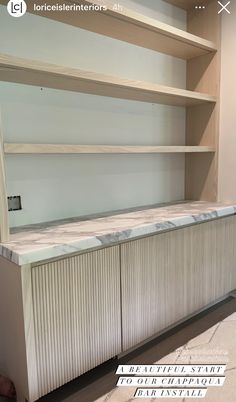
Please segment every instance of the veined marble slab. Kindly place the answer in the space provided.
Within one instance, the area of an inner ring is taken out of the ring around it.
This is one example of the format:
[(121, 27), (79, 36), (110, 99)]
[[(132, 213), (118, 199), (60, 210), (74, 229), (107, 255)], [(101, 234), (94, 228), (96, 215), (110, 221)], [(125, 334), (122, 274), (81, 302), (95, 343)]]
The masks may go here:
[(9, 242), (0, 244), (0, 255), (13, 262), (20, 265), (42, 261), (47, 259), (66, 255), (82, 251), (87, 251), (93, 248), (112, 245), (123, 241), (132, 239), (194, 224), (236, 214), (236, 205), (221, 203), (199, 202), (185, 202), (171, 205), (132, 210), (132, 212), (118, 213), (111, 215), (101, 217), (83, 218), (73, 218), (60, 221), (26, 226), (12, 230)]

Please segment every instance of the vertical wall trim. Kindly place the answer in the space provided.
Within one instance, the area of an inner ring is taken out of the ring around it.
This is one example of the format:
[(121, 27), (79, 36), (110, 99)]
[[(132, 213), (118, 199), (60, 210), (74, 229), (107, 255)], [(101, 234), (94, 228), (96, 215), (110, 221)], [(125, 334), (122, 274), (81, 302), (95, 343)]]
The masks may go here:
[(6, 188), (5, 169), (4, 157), (3, 138), (3, 133), (1, 113), (1, 107), (0, 109), (0, 242), (7, 242), (9, 239), (9, 233), (8, 212), (8, 205)]

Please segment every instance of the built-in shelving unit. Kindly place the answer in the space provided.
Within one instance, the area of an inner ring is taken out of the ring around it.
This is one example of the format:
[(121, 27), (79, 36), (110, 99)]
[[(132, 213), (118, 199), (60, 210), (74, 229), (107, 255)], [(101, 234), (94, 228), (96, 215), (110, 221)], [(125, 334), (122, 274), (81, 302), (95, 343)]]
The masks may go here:
[[(102, 74), (96, 72), (86, 71), (65, 66), (49, 64), (42, 61), (19, 58), (11, 55), (0, 54), (0, 80), (4, 81), (79, 92), (91, 94), (167, 105), (187, 107), (186, 130), (186, 144), (182, 146), (112, 145), (44, 144), (12, 144), (0, 142), (0, 185), (1, 193), (0, 216), (0, 241), (7, 241), (9, 236), (7, 201), (4, 168), (4, 154), (100, 154), (185, 153), (186, 176), (185, 181), (185, 199), (208, 200), (213, 201), (217, 200), (217, 170), (219, 111), (218, 103), (220, 72), (220, 17), (217, 12), (217, 3), (213, 0), (204, 0), (204, 13), (194, 12), (194, 6), (202, 4), (201, 0), (165, 0), (187, 10), (187, 32), (168, 25), (122, 7), (114, 6), (114, 1), (105, 1), (101, 3), (107, 6), (106, 10), (85, 12), (49, 11), (34, 10), (34, 2), (27, 2), (29, 12), (117, 39), (187, 60), (187, 89), (169, 87), (153, 83)], [(75, 3), (82, 6), (102, 5), (98, 0), (75, 1)], [(58, 0), (58, 4), (72, 5), (71, 0)], [(44, 5), (45, 0), (37, 0), (37, 6)], [(55, 0), (48, 0), (47, 5), (55, 5)], [(0, 4), (7, 4), (6, 0), (0, 0)]]
[(114, 154), (151, 153), (187, 153), (210, 152), (215, 152), (215, 148), (210, 146), (151, 146), (111, 145), (97, 145), (55, 144), (27, 144), (5, 143), (4, 146), (4, 152), (7, 154), (105, 154), (110, 153)]
[(154, 103), (158, 103), (177, 106), (187, 106), (205, 103), (215, 103), (216, 99), (214, 96), (182, 89), (168, 87), (152, 83), (106, 75), (93, 72), (55, 65), (1, 54), (0, 57), (0, 81), (6, 81), (34, 85), (93, 94)]
[[(100, 219), (65, 219), (45, 225), (37, 224), (19, 228), (9, 240), (8, 207), (5, 174), (5, 156), (10, 154), (14, 158), (44, 159), (40, 154), (47, 155), (53, 163), (64, 157), (52, 155), (83, 154), (135, 154), (140, 162), (143, 154), (156, 154), (152, 157), (156, 162), (157, 154), (184, 154), (179, 164), (174, 163), (172, 169), (180, 169), (185, 161), (185, 200), (217, 201), (220, 61), (220, 17), (217, 12), (218, 2), (213, 0), (165, 0), (186, 10), (188, 33), (119, 6), (118, 2), (102, 0), (26, 0), (29, 12), (78, 27), (187, 60), (187, 74), (186, 89), (176, 88), (57, 65), (0, 54), (0, 81), (31, 85), (139, 101), (186, 107), (186, 137), (184, 145), (101, 145), (102, 138), (96, 141), (101, 144), (84, 144), (87, 137), (79, 135), (82, 144), (20, 143), (4, 142), (0, 124), (0, 242), (11, 242), (0, 246), (0, 306), (0, 322), (5, 324), (0, 338), (4, 349), (0, 368), (14, 383), (18, 401), (34, 401), (108, 360), (125, 353), (173, 327), (228, 296), (236, 284), (235, 255), (236, 218), (234, 205), (207, 203), (170, 203), (168, 208), (145, 208), (146, 212), (137, 208), (121, 216), (119, 211), (109, 218), (100, 214)], [(72, 12), (34, 11), (34, 6), (48, 4), (80, 5), (107, 4), (107, 10), (102, 12)], [(50, 195), (55, 209), (63, 191), (68, 195), (67, 201), (69, 206), (73, 196), (61, 180), (61, 193)], [(31, 192), (34, 207), (44, 211), (46, 202)], [(39, 185), (48, 187), (46, 165)], [(86, 171), (85, 166), (76, 169), (75, 164), (72, 179)], [(195, 11), (194, 6), (203, 2), (206, 7), (203, 12)], [(99, 189), (105, 200), (107, 183), (103, 182)], [(165, 177), (169, 191), (172, 181), (168, 172)], [(140, 188), (145, 179), (139, 167)], [(145, 143), (145, 127), (142, 133), (142, 143)], [(152, 193), (159, 184), (155, 179)], [(127, 174), (133, 179), (133, 168)], [(105, 155), (97, 158), (115, 159)], [(65, 130), (63, 141), (68, 141)], [(111, 171), (111, 180), (117, 172)], [(117, 155), (116, 159), (119, 163), (122, 158)], [(144, 159), (145, 169), (150, 170)], [(81, 130), (80, 122), (75, 130)], [(68, 122), (62, 127), (70, 128)], [(152, 117), (157, 108), (152, 108)], [(97, 188), (92, 188), (93, 197)], [(1, 5), (9, 1), (0, 0)], [(83, 117), (88, 118), (87, 109)]]
[[(106, 11), (73, 12), (43, 11), (39, 11), (35, 10), (33, 2), (28, 2), (28, 11), (33, 13), (39, 15), (104, 35), (140, 46), (181, 58), (188, 59), (212, 52), (216, 52), (217, 48), (216, 44), (212, 41), (207, 40), (200, 37), (176, 28), (121, 6), (117, 2), (115, 7), (113, 1), (86, 0), (73, 2), (79, 5), (90, 6), (93, 4), (100, 6), (104, 4), (107, 8)], [(70, 0), (64, 1), (57, 1), (66, 5), (72, 5)], [(37, 0), (37, 6), (46, 4), (44, 0)], [(50, 5), (55, 4), (54, 0), (50, 0), (46, 3)], [(5, 4), (8, 2), (3, 0), (0, 3)]]

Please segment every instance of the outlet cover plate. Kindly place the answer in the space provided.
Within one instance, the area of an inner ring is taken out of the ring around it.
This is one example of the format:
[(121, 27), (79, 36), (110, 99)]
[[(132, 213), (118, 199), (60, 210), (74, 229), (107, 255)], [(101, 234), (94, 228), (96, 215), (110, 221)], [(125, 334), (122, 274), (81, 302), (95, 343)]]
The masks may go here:
[(8, 211), (13, 211), (22, 210), (21, 200), (21, 196), (9, 196), (8, 199)]

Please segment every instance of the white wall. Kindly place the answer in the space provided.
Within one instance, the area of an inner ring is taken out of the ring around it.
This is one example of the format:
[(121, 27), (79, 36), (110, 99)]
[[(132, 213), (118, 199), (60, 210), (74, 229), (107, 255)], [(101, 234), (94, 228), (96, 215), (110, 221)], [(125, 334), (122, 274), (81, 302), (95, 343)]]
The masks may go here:
[(231, 10), (231, 15), (225, 13), (222, 17), (222, 43), (221, 66), (221, 100), (220, 123), (220, 137), (219, 172), (219, 199), (223, 201), (232, 202), (236, 202), (236, 187), (235, 183), (236, 171), (236, 75), (236, 44), (235, 40), (236, 36), (236, 2), (232, 1), (230, 6)]
[[(6, 159), (7, 189), (9, 195), (21, 195), (23, 210), (10, 213), (10, 222), (13, 226), (135, 206), (182, 199), (184, 195), (184, 155), (118, 155), (22, 156), (8, 155)], [(182, 145), (185, 140), (185, 108), (170, 107), (139, 102), (108, 98), (10, 83), (0, 83), (0, 97), (5, 142), (104, 144), (133, 144)], [(0, 6), (0, 52), (65, 65), (184, 88), (186, 77), (186, 65), (185, 61), (89, 32), (50, 20), (28, 14), (20, 18), (13, 18), (8, 15), (4, 6)], [(151, 16), (181, 28), (185, 28), (185, 12), (158, 0), (127, 0), (119, 2)]]

